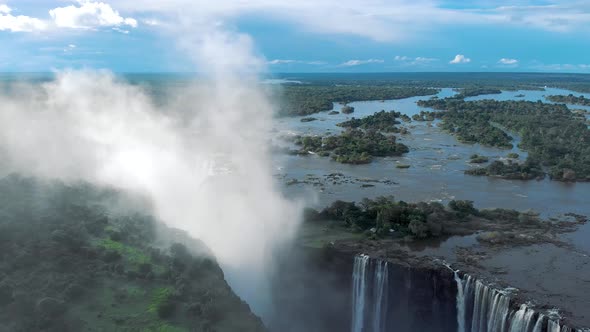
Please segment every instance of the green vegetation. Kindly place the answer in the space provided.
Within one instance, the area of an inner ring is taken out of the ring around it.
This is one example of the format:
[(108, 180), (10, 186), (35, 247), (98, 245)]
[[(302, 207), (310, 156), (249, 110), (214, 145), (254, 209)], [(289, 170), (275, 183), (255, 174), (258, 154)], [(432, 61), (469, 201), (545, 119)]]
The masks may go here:
[(396, 143), (396, 136), (385, 135), (379, 132), (372, 130), (349, 129), (338, 135), (324, 136), (305, 136), (297, 138), (295, 143), (302, 147), (299, 153), (304, 154), (310, 151), (318, 154), (321, 156), (331, 156), (333, 160), (341, 163), (356, 164), (363, 164), (370, 163), (373, 157), (398, 156), (409, 151), (408, 147), (400, 143)]
[[(420, 105), (446, 111), (436, 113), (443, 121), (443, 128), (455, 133), (460, 140), (468, 142), (476, 142), (500, 147), (509, 145), (510, 137), (497, 127), (499, 125), (519, 134), (522, 139), (519, 147), (528, 151), (528, 157), (524, 165), (496, 164), (494, 170), (477, 171), (480, 175), (491, 174), (510, 177), (516, 172), (526, 173), (525, 178), (536, 178), (539, 170), (545, 167), (551, 179), (566, 181), (590, 181), (590, 128), (563, 104), (547, 104), (540, 102), (516, 101), (500, 101), (486, 100), (466, 102), (458, 99), (439, 99), (437, 100), (420, 101)], [(474, 169), (467, 174), (476, 173)]]
[(500, 94), (503, 92), (500, 90), (495, 88), (475, 87), (467, 87), (469, 88), (457, 89), (459, 93), (453, 97), (462, 99), (468, 97), (472, 97), (481, 95), (494, 94)]
[(544, 177), (545, 173), (539, 168), (538, 164), (534, 163), (529, 160), (522, 164), (515, 163), (510, 160), (506, 163), (499, 161), (493, 161), (488, 167), (482, 168), (477, 168), (466, 170), (464, 174), (479, 176), (490, 176), (518, 180), (530, 180)]
[(475, 154), (470, 157), (470, 163), (485, 163), (489, 161), (489, 158), (485, 156), (482, 156)]
[(577, 105), (590, 106), (590, 98), (586, 98), (582, 95), (578, 96), (574, 96), (573, 94), (568, 94), (570, 95), (552, 95), (545, 97), (549, 100), (558, 103), (573, 104)]
[[(501, 129), (490, 122), (490, 116), (475, 111), (471, 112), (465, 112), (461, 110), (452, 109), (446, 112), (421, 112), (420, 116), (428, 120), (436, 118), (440, 118), (444, 121), (440, 124), (440, 127), (455, 136), (461, 142), (469, 144), (473, 144), (478, 143), (483, 145), (507, 149), (513, 149), (512, 138)], [(439, 100), (421, 101), (417, 102), (420, 106), (437, 108), (433, 105), (438, 105), (442, 102), (447, 101), (452, 104), (455, 99), (437, 99)], [(456, 102), (464, 103), (461, 99)]]
[(471, 201), (457, 200), (450, 201), (447, 207), (437, 202), (427, 203), (423, 202), (415, 203), (407, 203), (403, 201), (397, 201), (391, 196), (372, 199), (363, 199), (360, 203), (339, 201), (335, 201), (329, 206), (320, 211), (310, 209), (306, 210), (306, 222), (311, 223), (328, 220), (336, 221), (342, 226), (353, 232), (362, 233), (375, 238), (390, 236), (399, 237), (410, 236), (418, 238), (436, 237), (446, 235), (451, 235), (452, 229), (457, 223), (467, 223), (474, 218), (507, 220), (511, 222), (517, 222), (520, 215), (518, 211), (500, 210), (477, 210)]
[(420, 113), (419, 114), (415, 114), (412, 116), (412, 120), (421, 122), (426, 121), (434, 121), (435, 119), (435, 113), (431, 112), (424, 111), (420, 111)]
[(105, 249), (109, 253), (115, 253), (119, 255), (126, 260), (128, 263), (138, 267), (145, 264), (151, 264), (151, 258), (145, 254), (145, 253), (138, 249), (113, 240), (111, 238), (100, 240), (100, 246)]
[[(134, 211), (112, 212), (107, 208), (114, 202), (123, 203), (128, 197), (114, 191), (97, 189), (83, 184), (71, 186), (58, 183), (47, 183), (17, 176), (10, 176), (0, 180), (0, 253), (0, 320), (7, 331), (156, 331), (164, 332), (213, 331), (265, 331), (262, 322), (250, 312), (249, 307), (235, 295), (225, 281), (221, 270), (204, 244), (177, 230), (169, 229), (151, 217)], [(169, 245), (160, 241), (165, 238), (173, 238), (183, 242)]]
[[(430, 88), (400, 86), (342, 85), (307, 85), (303, 86), (299, 85), (288, 85), (284, 87), (282, 99), (284, 101), (279, 114), (292, 116), (295, 115), (307, 115), (324, 111), (333, 110), (333, 102), (347, 103), (355, 101), (380, 100), (399, 99), (415, 96), (423, 96), (436, 94), (438, 90)], [(346, 110), (350, 110), (345, 105)]]
[(170, 287), (162, 287), (156, 289), (153, 294), (151, 303), (150, 303), (148, 308), (148, 312), (156, 314), (161, 318), (166, 318), (170, 316), (173, 312), (175, 308), (175, 303), (173, 299), (174, 294), (174, 290)]
[(395, 126), (401, 123), (397, 119), (403, 115), (401, 113), (393, 111), (387, 112), (383, 110), (374, 114), (360, 119), (354, 118), (350, 120), (337, 124), (337, 126), (348, 128), (358, 128), (368, 130), (373, 130), (385, 132), (396, 133), (401, 131)]
[(517, 153), (510, 153), (506, 156), (508, 157), (506, 158), (517, 159), (521, 156)]

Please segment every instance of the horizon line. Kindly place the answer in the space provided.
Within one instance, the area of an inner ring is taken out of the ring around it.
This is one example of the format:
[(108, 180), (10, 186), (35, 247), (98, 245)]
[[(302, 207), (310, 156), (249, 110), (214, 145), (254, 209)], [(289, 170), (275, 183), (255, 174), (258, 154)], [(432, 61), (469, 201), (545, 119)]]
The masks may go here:
[[(534, 71), (380, 71), (352, 72), (346, 71), (342, 72), (320, 71), (314, 72), (262, 72), (261, 75), (308, 74), (333, 74), (360, 75), (369, 74), (512, 74), (559, 75), (586, 75), (590, 76), (590, 73), (570, 72), (556, 72)], [(116, 74), (130, 75), (153, 74), (151, 75), (164, 74), (187, 75), (198, 75), (207, 74), (204, 72), (197, 72), (165, 71), (117, 71), (106, 68), (91, 68), (87, 69), (66, 69), (50, 71), (0, 71), (0, 75), (29, 74), (55, 74), (59, 72), (68, 70), (81, 71), (87, 70), (94, 71), (110, 71)]]

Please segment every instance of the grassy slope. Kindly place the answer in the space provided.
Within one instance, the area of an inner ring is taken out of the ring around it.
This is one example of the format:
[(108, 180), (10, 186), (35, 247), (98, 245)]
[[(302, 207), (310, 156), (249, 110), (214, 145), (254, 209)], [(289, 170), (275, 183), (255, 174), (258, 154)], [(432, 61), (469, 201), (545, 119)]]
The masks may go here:
[(33, 180), (13, 176), (0, 180), (0, 320), (3, 324), (0, 331), (76, 331), (265, 331), (261, 321), (249, 311), (249, 307), (232, 292), (215, 260), (209, 256), (203, 244), (184, 236), (185, 245), (160, 246), (155, 235), (175, 232), (159, 224), (151, 217), (135, 213), (113, 213), (104, 208), (104, 201), (118, 201), (116, 192), (98, 190), (85, 185), (67, 186), (59, 184), (41, 184)]

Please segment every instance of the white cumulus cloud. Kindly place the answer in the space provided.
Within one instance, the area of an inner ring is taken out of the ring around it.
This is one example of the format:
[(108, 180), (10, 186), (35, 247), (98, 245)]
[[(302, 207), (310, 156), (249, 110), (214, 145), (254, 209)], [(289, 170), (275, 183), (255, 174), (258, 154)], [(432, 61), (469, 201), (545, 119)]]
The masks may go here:
[(365, 64), (378, 63), (384, 63), (384, 60), (380, 59), (373, 59), (361, 60), (356, 59), (352, 60), (349, 60), (341, 64), (341, 66), (356, 66)]
[(11, 8), (4, 4), (0, 4), (0, 31), (23, 32), (29, 32), (43, 30), (47, 28), (47, 24), (43, 21), (39, 19), (27, 16), (21, 15), (15, 16), (11, 14), (12, 12)]
[(78, 0), (78, 6), (72, 5), (64, 7), (58, 7), (50, 10), (49, 13), (54, 22), (57, 27), (80, 29), (91, 29), (99, 27), (118, 27), (122, 26), (137, 27), (137, 19), (122, 16), (107, 3), (84, 0)]
[(502, 58), (497, 62), (504, 65), (514, 65), (518, 64), (518, 60), (516, 59), (506, 58)]
[(457, 54), (454, 59), (453, 59), (448, 63), (453, 64), (463, 64), (471, 62), (471, 59), (466, 57), (462, 54)]

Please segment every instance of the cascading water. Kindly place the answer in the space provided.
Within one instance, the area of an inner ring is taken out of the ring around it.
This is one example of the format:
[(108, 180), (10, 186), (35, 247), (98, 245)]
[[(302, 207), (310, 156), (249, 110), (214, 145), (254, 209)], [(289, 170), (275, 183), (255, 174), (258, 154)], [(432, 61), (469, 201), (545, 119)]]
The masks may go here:
[(458, 271), (454, 271), (454, 278), (457, 285), (457, 295), (456, 299), (457, 303), (457, 312), (458, 332), (465, 332), (465, 292), (463, 282), (458, 273)]
[(378, 261), (376, 266), (375, 275), (374, 300), (373, 319), (373, 332), (381, 332), (385, 331), (385, 324), (387, 311), (388, 297), (388, 263), (385, 261)]
[(533, 329), (533, 332), (542, 332), (544, 323), (546, 317), (542, 314), (540, 314), (539, 317), (538, 317)]
[(352, 332), (382, 332), (386, 331), (386, 319), (388, 307), (388, 300), (389, 268), (387, 262), (378, 260), (371, 261), (367, 255), (360, 255), (355, 257), (353, 272), (352, 315)]
[(532, 327), (534, 323), (533, 318), (535, 311), (529, 308), (526, 304), (522, 304), (520, 308), (514, 315), (511, 319), (510, 324), (509, 332), (529, 332)]
[(561, 330), (561, 326), (560, 328), (559, 322), (558, 322), (554, 320), (549, 320), (547, 330), (547, 332), (560, 332)]
[[(464, 284), (460, 277), (457, 286), (462, 288), (463, 298), (460, 309), (458, 303), (458, 320), (459, 332), (467, 331), (474, 332), (487, 332), (498, 331), (502, 332), (506, 330), (506, 322), (509, 311), (509, 303), (510, 299), (499, 291), (491, 288), (482, 283), (481, 281), (468, 277)], [(467, 300), (472, 296), (472, 301)], [(467, 319), (470, 315), (471, 320)]]
[(355, 257), (354, 263), (353, 274), (352, 313), (352, 332), (362, 332), (363, 330), (365, 314), (365, 303), (368, 295), (366, 290), (367, 286), (367, 269), (369, 261), (369, 256), (365, 255), (360, 255)]
[[(354, 260), (352, 280), (352, 319), (351, 332), (413, 331), (417, 328), (426, 332), (443, 330), (435, 321), (441, 317), (453, 317), (457, 324), (447, 325), (443, 331), (474, 332), (584, 332), (584, 330), (576, 330), (560, 324), (560, 319), (552, 314), (539, 313), (529, 305), (523, 303), (519, 308), (511, 309), (512, 298), (509, 292), (493, 288), (482, 281), (468, 275), (461, 276), (458, 271), (453, 271), (458, 293), (453, 295), (456, 302), (452, 311), (446, 311), (447, 315), (452, 312), (452, 316), (437, 316), (437, 299), (435, 295), (419, 298), (425, 292), (421, 287), (419, 292), (415, 292), (410, 283), (421, 279), (404, 273), (408, 270), (396, 270), (398, 266), (389, 264), (385, 261), (370, 258), (366, 255), (357, 255)], [(426, 316), (408, 316), (414, 309), (406, 306), (425, 300), (433, 301), (432, 308), (436, 308)], [(394, 288), (396, 293), (389, 294)]]
[(506, 293), (486, 285), (481, 281), (466, 275), (464, 279), (459, 276), (458, 271), (454, 271), (454, 276), (457, 287), (457, 318), (458, 332), (564, 332), (577, 331), (566, 326), (561, 326), (558, 320), (549, 319), (544, 315), (538, 313), (526, 304), (522, 304), (518, 310), (510, 310), (511, 297)]

